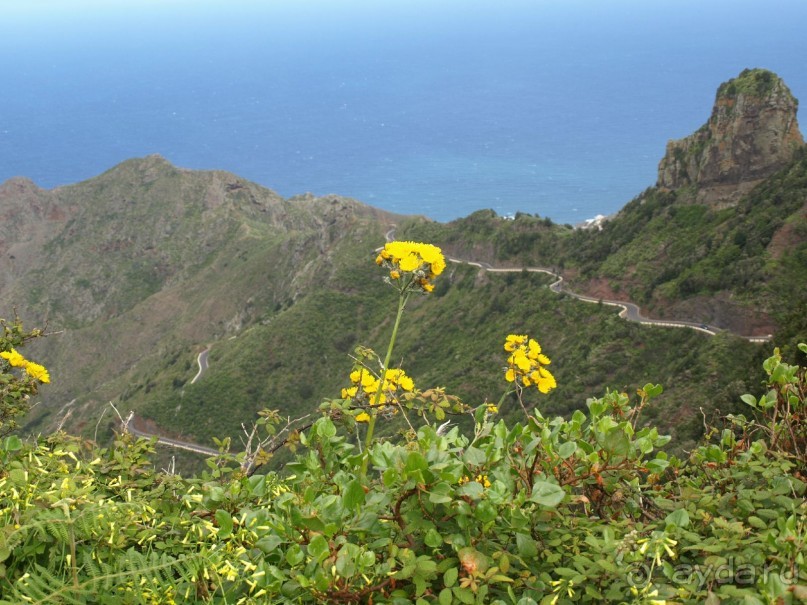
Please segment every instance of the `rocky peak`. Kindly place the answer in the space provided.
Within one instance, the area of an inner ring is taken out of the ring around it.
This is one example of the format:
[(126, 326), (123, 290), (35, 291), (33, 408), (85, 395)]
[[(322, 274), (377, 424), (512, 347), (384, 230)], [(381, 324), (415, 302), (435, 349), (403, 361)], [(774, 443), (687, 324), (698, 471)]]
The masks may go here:
[(805, 144), (797, 122), (798, 102), (783, 81), (774, 73), (761, 69), (746, 69), (739, 76), (720, 85), (709, 121), (693, 134), (683, 139), (668, 142), (665, 156), (659, 164), (658, 187), (670, 189), (693, 187), (695, 199), (701, 203), (732, 204), (761, 180), (784, 166), (791, 160), (796, 149)]

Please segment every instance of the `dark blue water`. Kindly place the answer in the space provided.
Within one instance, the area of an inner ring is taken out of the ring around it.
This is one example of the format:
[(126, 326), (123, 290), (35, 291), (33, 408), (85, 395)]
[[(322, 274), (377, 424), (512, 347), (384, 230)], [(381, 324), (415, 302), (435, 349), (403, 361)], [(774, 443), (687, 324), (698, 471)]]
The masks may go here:
[(745, 1), (709, 0), (509, 1), (439, 0), (184, 1), (0, 0), (0, 180), (21, 174), (48, 188), (89, 178), (130, 157), (159, 153), (180, 167), (229, 170), (289, 196), (306, 191), (347, 195), (385, 209), (449, 220), (486, 207), (503, 214), (524, 211), (571, 223), (613, 212), (654, 182), (667, 139), (685, 137), (708, 119), (717, 86), (747, 67), (765, 67), (781, 75), (797, 97), (807, 98), (806, 37), (807, 3), (802, 0)]

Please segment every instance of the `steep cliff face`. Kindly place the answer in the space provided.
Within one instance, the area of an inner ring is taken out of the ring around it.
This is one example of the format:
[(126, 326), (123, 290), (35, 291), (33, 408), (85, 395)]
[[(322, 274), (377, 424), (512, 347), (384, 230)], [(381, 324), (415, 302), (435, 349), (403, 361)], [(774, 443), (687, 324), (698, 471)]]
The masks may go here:
[(691, 136), (668, 142), (666, 153), (659, 166), (658, 187), (670, 189), (681, 189), (692, 187), (697, 202), (715, 204), (732, 204), (759, 182), (792, 161), (794, 152), (805, 143), (797, 122), (798, 102), (783, 81), (772, 72), (760, 69), (746, 69), (736, 78), (722, 84), (718, 89), (710, 120)]

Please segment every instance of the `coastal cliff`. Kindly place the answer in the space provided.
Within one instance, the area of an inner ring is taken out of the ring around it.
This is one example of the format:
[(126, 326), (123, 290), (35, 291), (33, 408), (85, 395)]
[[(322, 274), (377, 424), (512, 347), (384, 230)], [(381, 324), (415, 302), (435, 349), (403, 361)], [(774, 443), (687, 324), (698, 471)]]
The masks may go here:
[(797, 115), (798, 102), (783, 81), (774, 73), (761, 69), (746, 69), (738, 77), (723, 83), (718, 89), (710, 120), (693, 134), (685, 138), (668, 142), (665, 155), (658, 166), (658, 188), (674, 190), (689, 190), (691, 201), (715, 205), (733, 205), (754, 186), (790, 162), (796, 150), (805, 144), (798, 126)]

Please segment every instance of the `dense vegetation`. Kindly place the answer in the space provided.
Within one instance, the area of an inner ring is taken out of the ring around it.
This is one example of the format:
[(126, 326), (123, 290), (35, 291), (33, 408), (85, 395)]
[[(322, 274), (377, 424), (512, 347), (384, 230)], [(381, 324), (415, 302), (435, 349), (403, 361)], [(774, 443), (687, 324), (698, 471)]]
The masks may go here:
[[(403, 380), (397, 352), (413, 345), (396, 336), (414, 285), (441, 273), (429, 262), (410, 270), (393, 257), (390, 283), (398, 290), (398, 309), (384, 359), (359, 349), (350, 382), (364, 386), (323, 402), (318, 419), (296, 432), (275, 411), (262, 411), (245, 450), (212, 458), (205, 473), (186, 478), (154, 469), (152, 443), (123, 433), (107, 448), (59, 433), (30, 442), (11, 434), (0, 442), (0, 603), (376, 603), (489, 603), (523, 605), (583, 602), (664, 603), (705, 601), (711, 603), (796, 603), (807, 599), (806, 542), (807, 418), (805, 368), (786, 363), (777, 351), (763, 363), (765, 388), (760, 396), (741, 395), (748, 415), (727, 415), (685, 459), (671, 456), (661, 449), (670, 440), (644, 419), (663, 390), (661, 385), (646, 383), (634, 398), (617, 390), (592, 399), (565, 419), (545, 413), (542, 397), (554, 387), (535, 378), (550, 361), (525, 335), (500, 335), (497, 352), (501, 398), (470, 407), (443, 391), (419, 390)], [(269, 452), (279, 441), (292, 448), (292, 459), (280, 473), (264, 471)], [(394, 417), (407, 420), (399, 437), (373, 436), (375, 421)], [(576, 389), (584, 379), (553, 356), (552, 373)], [(6, 385), (32, 382), (4, 356), (1, 374)], [(415, 321), (436, 300), (434, 290), (403, 323)], [(437, 428), (450, 413), (468, 416), (468, 424)], [(520, 415), (518, 422), (501, 419), (508, 406)], [(300, 372), (318, 372), (320, 360), (310, 360)], [(5, 409), (14, 400), (4, 395), (0, 404)], [(365, 382), (362, 371), (379, 377)], [(399, 382), (387, 383), (391, 371)]]

